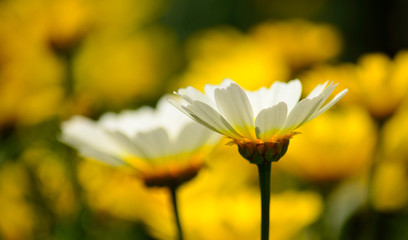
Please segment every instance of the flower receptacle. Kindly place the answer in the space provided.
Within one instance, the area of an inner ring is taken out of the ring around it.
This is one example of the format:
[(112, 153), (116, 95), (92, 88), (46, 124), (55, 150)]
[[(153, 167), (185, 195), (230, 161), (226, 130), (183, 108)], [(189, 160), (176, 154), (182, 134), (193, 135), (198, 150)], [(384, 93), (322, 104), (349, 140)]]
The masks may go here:
[(146, 187), (163, 187), (176, 188), (195, 177), (203, 166), (202, 162), (201, 164), (194, 164), (183, 167), (176, 170), (171, 170), (152, 172), (144, 174), (141, 177)]
[(251, 141), (235, 140), (235, 142), (238, 146), (239, 154), (250, 162), (256, 164), (264, 164), (278, 161), (286, 152), (288, 148), (289, 142), (289, 138), (282, 138), (272, 142), (255, 141)]

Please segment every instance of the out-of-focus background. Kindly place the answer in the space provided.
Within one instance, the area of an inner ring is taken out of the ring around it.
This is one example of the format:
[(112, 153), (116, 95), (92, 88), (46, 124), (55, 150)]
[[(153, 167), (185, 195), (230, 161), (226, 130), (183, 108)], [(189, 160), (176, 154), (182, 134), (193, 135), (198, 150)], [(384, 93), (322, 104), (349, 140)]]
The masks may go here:
[[(340, 83), (338, 89), (348, 88), (349, 92), (335, 107), (299, 130), (301, 134), (292, 139), (288, 153), (272, 167), (271, 239), (329, 240), (344, 239), (370, 240), (374, 239), (401, 240), (408, 239), (408, 110), (407, 102), (408, 68), (408, 30), (408, 3), (403, 0), (380, 1), (348, 0), (341, 1), (325, 0), (195, 0), (0, 0), (0, 239), (174, 239), (173, 218), (166, 191), (162, 189), (147, 189), (129, 169), (114, 168), (92, 160), (82, 158), (72, 149), (59, 142), (60, 123), (77, 114), (96, 119), (104, 112), (138, 108), (143, 105), (154, 105), (162, 94), (190, 85), (201, 89), (207, 83), (217, 84), (228, 77), (250, 90), (271, 85), (275, 80), (286, 81), (296, 78), (301, 80), (306, 94), (317, 84), (330, 80)], [(187, 239), (259, 239), (259, 197), (256, 167), (241, 158), (234, 147), (221, 144), (208, 159), (207, 167), (193, 180), (180, 188), (180, 211)]]

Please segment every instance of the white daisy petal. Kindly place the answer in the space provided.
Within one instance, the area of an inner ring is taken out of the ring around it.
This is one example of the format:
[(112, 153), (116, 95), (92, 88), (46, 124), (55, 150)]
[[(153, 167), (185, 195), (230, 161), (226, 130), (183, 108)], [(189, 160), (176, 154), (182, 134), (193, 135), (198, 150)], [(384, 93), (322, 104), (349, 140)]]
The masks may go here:
[(93, 148), (89, 148), (84, 145), (80, 148), (79, 147), (81, 155), (94, 159), (94, 160), (98, 160), (106, 164), (113, 166), (119, 166), (126, 165), (126, 162), (122, 160), (122, 159), (112, 155), (106, 154), (97, 150)]
[(319, 96), (322, 98), (321, 105), (319, 107), (323, 105), (332, 93), (337, 86), (339, 84), (334, 84), (334, 86), (331, 82), (328, 87), (323, 90)]
[[(224, 134), (223, 130), (220, 130), (224, 128), (223, 127), (219, 125), (216, 125), (219, 123), (214, 123), (213, 120), (210, 120), (210, 124), (209, 122), (206, 122), (202, 119), (206, 119), (208, 120), (206, 115), (204, 116), (199, 114), (203, 114), (196, 111), (198, 110), (194, 110), (198, 113), (197, 114), (192, 112), (189, 108), (182, 106), (184, 112), (190, 116), (195, 121), (201, 124), (211, 130), (218, 133), (223, 134)], [(189, 107), (191, 107), (190, 105)], [(200, 109), (199, 111), (201, 111)]]
[(148, 156), (145, 156), (143, 151), (140, 149), (138, 147), (131, 139), (120, 131), (111, 130), (107, 130), (106, 133), (113, 139), (131, 154), (137, 157), (141, 158), (145, 158)]
[(326, 87), (329, 81), (326, 81), (325, 83), (317, 85), (309, 94), (306, 98), (309, 99), (311, 99), (321, 94), (322, 92)]
[[(311, 98), (312, 99), (316, 99), (319, 103), (316, 108), (313, 108), (310, 113), (308, 118), (304, 120), (301, 124), (303, 124), (309, 120), (319, 109), (326, 101), (327, 99), (331, 94), (334, 90), (336, 88), (337, 84), (333, 85), (331, 82), (325, 89), (321, 90), (320, 89), (317, 91), (320, 91), (320, 94), (313, 98)], [(310, 98), (304, 98), (306, 99), (310, 99)], [(321, 85), (324, 86), (325, 84)]]
[(128, 155), (129, 152), (108, 135), (93, 121), (84, 117), (75, 116), (62, 124), (62, 134), (60, 137), (60, 141), (68, 144), (78, 149), (81, 154), (86, 157), (91, 157), (106, 163), (117, 165), (126, 163), (122, 160), (122, 156)]
[(281, 134), (285, 134), (286, 133), (294, 130), (304, 123), (304, 122), (308, 120), (311, 115), (315, 112), (319, 105), (321, 101), (321, 98), (317, 97), (316, 97), (312, 99), (304, 99), (299, 102), (293, 109), (289, 114), (285, 123), (283, 127), (283, 132), (281, 132)]
[(256, 91), (245, 91), (246, 95), (247, 95), (251, 105), (253, 109), (254, 116), (258, 115), (260, 111), (266, 108), (270, 107), (270, 105), (268, 101), (266, 99), (270, 98), (268, 95), (269, 91), (267, 88), (263, 87)]
[(121, 112), (120, 114), (112, 113), (106, 113), (98, 120), (97, 124), (105, 129), (111, 130), (115, 131), (116, 130), (121, 132), (130, 138), (131, 138), (139, 131), (144, 130), (144, 131), (152, 129), (157, 126), (157, 121), (151, 121), (154, 117), (154, 109), (148, 106), (144, 106), (135, 111), (126, 110)]
[(342, 98), (348, 91), (348, 89), (345, 89), (336, 95), (330, 102), (326, 104), (322, 107), (317, 110), (307, 121), (310, 121), (324, 112), (330, 108)]
[(168, 135), (166, 131), (162, 128), (158, 128), (148, 132), (139, 132), (134, 139), (134, 142), (147, 158), (148, 160), (152, 161), (163, 158), (169, 156), (170, 148), (170, 143)]
[[(194, 119), (186, 109), (185, 105), (183, 105), (181, 101), (184, 101), (182, 100), (173, 98), (169, 98), (168, 101), (171, 104), (180, 111), (185, 114), (189, 117), (194, 120)], [(187, 106), (191, 104), (186, 104)]]
[(296, 79), (291, 81), (287, 83), (281, 82), (275, 82), (271, 87), (269, 91), (269, 94), (271, 98), (270, 100), (267, 100), (271, 106), (278, 104), (280, 102), (284, 102), (286, 103), (288, 108), (288, 112), (290, 112), (294, 107), (299, 100), (301, 96), (302, 88), (301, 82), (300, 81)]
[(192, 122), (184, 126), (177, 139), (172, 147), (172, 151), (180, 153), (181, 152), (186, 152), (186, 150), (193, 149), (197, 149), (201, 146), (205, 145), (206, 141), (210, 138), (212, 133), (207, 129), (204, 127), (194, 122)]
[(221, 115), (225, 117), (228, 122), (233, 125), (234, 128), (245, 137), (252, 139), (256, 139), (254, 128), (254, 117), (252, 108), (248, 98), (245, 92), (235, 83), (231, 83), (226, 89), (221, 88), (215, 89), (214, 95), (218, 110), (220, 111)]
[(215, 107), (213, 102), (205, 95), (203, 93), (192, 87), (186, 87), (188, 88), (180, 89), (179, 88), (178, 95), (180, 96), (189, 103), (191, 104), (194, 101), (200, 101), (209, 105), (213, 107)]
[[(193, 121), (184, 114), (175, 108), (169, 101), (170, 96), (165, 95), (158, 101), (154, 117), (150, 120), (156, 122), (155, 128), (161, 127), (165, 129), (170, 139), (170, 141), (174, 141), (184, 126), (189, 123)], [(182, 100), (181, 98), (178, 99)]]
[(272, 138), (275, 134), (279, 132), (286, 120), (287, 114), (287, 106), (285, 102), (281, 102), (276, 105), (272, 107), (263, 110), (257, 115), (255, 124), (256, 128), (257, 138), (261, 139), (266, 141)]
[(192, 104), (182, 108), (186, 111), (198, 122), (203, 124), (213, 130), (229, 137), (236, 138), (242, 138), (242, 136), (237, 132), (235, 130), (225, 119), (225, 118), (214, 109), (210, 106), (204, 103), (196, 101)]
[(326, 82), (315, 87), (309, 95), (304, 99), (300, 101), (302, 86), (300, 81), (296, 79), (287, 83), (281, 82), (274, 82), (269, 89), (263, 88), (256, 91), (248, 91), (244, 90), (237, 84), (230, 79), (226, 79), (219, 85), (205, 85), (205, 95), (210, 100), (211, 104), (207, 100), (202, 100), (203, 96), (197, 93), (190, 93), (189, 97), (195, 95), (195, 97), (185, 98), (185, 101), (193, 104), (188, 104), (181, 102), (173, 103), (176, 107), (200, 123), (217, 132), (225, 135), (234, 139), (246, 140), (242, 138), (253, 140), (259, 139), (266, 141), (273, 139), (275, 135), (283, 136), (291, 132), (303, 124), (309, 121), (329, 108), (345, 95), (346, 91), (343, 91), (325, 105), (325, 103), (335, 89), (337, 84)]
[[(236, 84), (234, 81), (228, 78), (227, 78), (223, 80), (220, 85), (206, 84), (204, 87), (204, 92), (207, 97), (214, 103), (215, 103), (214, 95), (215, 89), (224, 88), (224, 89), (229, 86), (229, 85), (233, 83)], [(214, 106), (213, 106), (214, 108), (216, 107)]]

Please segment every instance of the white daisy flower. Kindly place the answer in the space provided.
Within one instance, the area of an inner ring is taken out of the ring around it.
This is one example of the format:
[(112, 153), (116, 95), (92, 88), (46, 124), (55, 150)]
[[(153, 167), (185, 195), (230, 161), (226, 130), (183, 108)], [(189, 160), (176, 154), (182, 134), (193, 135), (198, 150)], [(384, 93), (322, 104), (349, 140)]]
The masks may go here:
[(137, 169), (147, 185), (156, 185), (177, 184), (196, 174), (201, 166), (206, 155), (218, 142), (220, 136), (193, 121), (169, 104), (166, 100), (169, 96), (164, 96), (159, 100), (156, 109), (147, 106), (133, 111), (127, 110), (118, 114), (112, 113), (106, 113), (97, 122), (81, 116), (75, 116), (61, 125), (62, 133), (60, 137), (61, 141), (75, 148), (84, 156), (98, 160), (110, 165), (130, 165)]
[(180, 97), (170, 99), (171, 103), (180, 110), (193, 119), (212, 130), (231, 138), (238, 146), (238, 150), (243, 157), (252, 163), (256, 164), (258, 168), (261, 197), (261, 239), (269, 240), (269, 219), (271, 163), (278, 160), (286, 153), (289, 143), (289, 139), (294, 135), (297, 128), (313, 119), (328, 109), (344, 96), (348, 90), (343, 90), (327, 103), (325, 103), (337, 85), (325, 83), (317, 86), (305, 99), (300, 100), (302, 89), (300, 80), (293, 80), (288, 83), (276, 82), (269, 88), (262, 88), (254, 92), (246, 91), (230, 79), (226, 79), (219, 86), (213, 85), (206, 85), (204, 94), (192, 87), (181, 89), (174, 93)]
[[(266, 147), (268, 145), (276, 147), (276, 143), (288, 142), (289, 138), (295, 134), (294, 130), (321, 114), (332, 106), (345, 95), (348, 90), (343, 90), (327, 103), (325, 103), (337, 85), (328, 82), (319, 85), (305, 98), (301, 100), (302, 86), (300, 80), (293, 80), (287, 83), (281, 82), (276, 82), (269, 88), (262, 88), (254, 92), (243, 90), (240, 86), (230, 79), (226, 79), (219, 85), (205, 85), (205, 94), (192, 87), (183, 88), (174, 93), (181, 97), (169, 99), (171, 103), (180, 110), (193, 119), (212, 130), (231, 138), (240, 148), (241, 155), (241, 150), (248, 150), (251, 156), (244, 156), (245, 158), (252, 157), (256, 148)], [(261, 149), (257, 149), (264, 154), (270, 154)], [(287, 151), (284, 147), (281, 151)]]

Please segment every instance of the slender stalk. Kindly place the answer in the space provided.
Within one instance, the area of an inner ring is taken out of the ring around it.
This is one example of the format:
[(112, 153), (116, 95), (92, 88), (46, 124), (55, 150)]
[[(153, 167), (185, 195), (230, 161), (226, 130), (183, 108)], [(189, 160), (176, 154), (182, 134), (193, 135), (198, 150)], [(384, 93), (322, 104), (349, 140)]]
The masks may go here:
[(263, 164), (257, 164), (258, 168), (259, 178), (259, 182), (261, 194), (261, 240), (268, 240), (269, 238), (269, 226), (270, 204), (270, 184), (271, 166), (271, 162)]
[(177, 188), (178, 187), (169, 187), (169, 188), (171, 195), (171, 201), (173, 206), (173, 210), (176, 223), (178, 234), (178, 238), (179, 240), (183, 240), (183, 234), (180, 219), (178, 211), (177, 198), (176, 192)]

